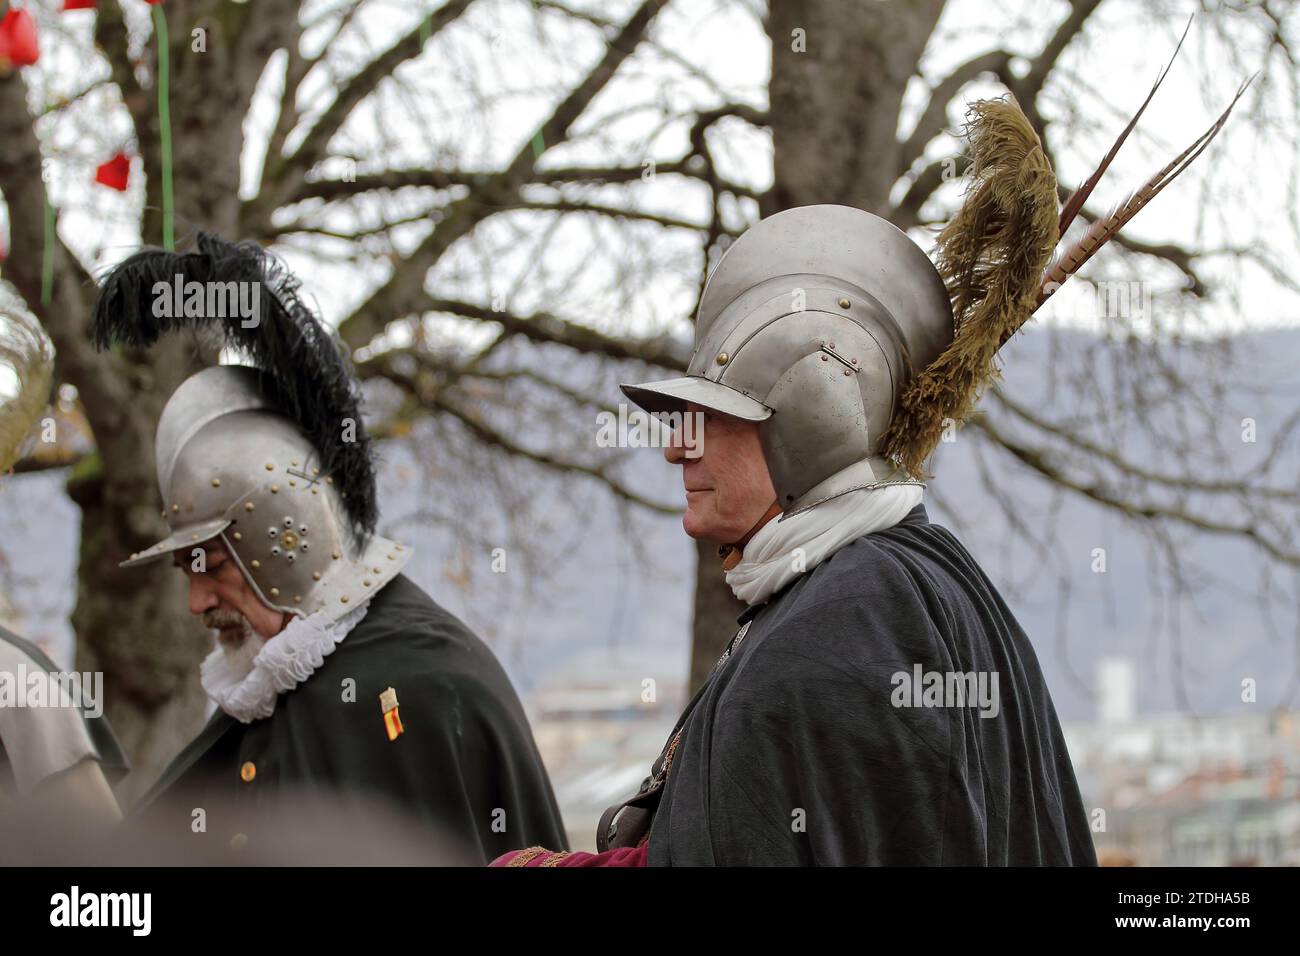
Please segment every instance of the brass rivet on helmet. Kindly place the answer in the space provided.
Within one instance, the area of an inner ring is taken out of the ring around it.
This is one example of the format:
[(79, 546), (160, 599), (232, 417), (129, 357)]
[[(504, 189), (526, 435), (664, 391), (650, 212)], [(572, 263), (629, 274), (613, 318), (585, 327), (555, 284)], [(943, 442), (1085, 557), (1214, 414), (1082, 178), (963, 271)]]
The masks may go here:
[(331, 555), (334, 560), (338, 560), (340, 557), (340, 553), (336, 551)]
[(845, 298), (841, 298), (838, 303), (841, 308), (846, 309), (850, 308), (850, 303), (849, 299)]
[(173, 504), (171, 508), (173, 513), (178, 513), (180, 509), (179, 504)]
[(239, 532), (233, 532), (233, 539), (236, 541), (242, 541), (242, 534)]
[(726, 352), (722, 352), (717, 356), (716, 361), (719, 366), (725, 366), (731, 357)]
[(278, 597), (280, 592), (278, 588), (272, 587), (269, 592), (272, 597)]
[(302, 599), (300, 595), (295, 595), (292, 601), (296, 604), (300, 604)]
[(251, 567), (254, 569), (260, 568), (260, 560), (254, 559), (251, 563)]
[(299, 463), (298, 459), (292, 459), (291, 464), (293, 467), (297, 467)]
[(277, 484), (272, 484), (270, 488), (271, 493), (275, 494), (278, 493), (279, 487)]
[(250, 501), (245, 504), (245, 510), (249, 512), (253, 511), (255, 507), (254, 503)]
[(343, 595), (340, 599), (342, 603), (346, 603), (350, 600), (349, 599), (347, 595)]
[(267, 462), (265, 465), (266, 470), (270, 471), (274, 471), (274, 464), (271, 462)]
[(219, 478), (213, 478), (211, 482), (213, 488), (219, 488), (221, 483)]
[(318, 581), (322, 578), (320, 572), (313, 572), (312, 576), (313, 580)]

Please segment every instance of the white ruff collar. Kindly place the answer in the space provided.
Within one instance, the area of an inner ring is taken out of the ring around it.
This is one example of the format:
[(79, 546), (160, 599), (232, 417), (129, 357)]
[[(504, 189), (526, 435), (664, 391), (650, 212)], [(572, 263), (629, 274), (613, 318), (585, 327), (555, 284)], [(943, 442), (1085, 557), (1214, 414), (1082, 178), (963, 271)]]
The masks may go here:
[(809, 510), (783, 520), (773, 519), (758, 530), (744, 548), (741, 562), (726, 574), (726, 581), (737, 598), (748, 605), (761, 603), (801, 574), (811, 571), (827, 557), (846, 544), (864, 535), (894, 526), (922, 500), (923, 485), (901, 484), (854, 491), (826, 501)]
[[(208, 696), (226, 713), (244, 723), (268, 717), (274, 712), (279, 694), (295, 688), (319, 668), (323, 661), (361, 620), (368, 609), (368, 602), (335, 621), (324, 621), (319, 614), (313, 617), (294, 616), (280, 633), (267, 640), (254, 659), (229, 654), (219, 646), (201, 663), (201, 683)], [(247, 640), (261, 639), (252, 634)]]

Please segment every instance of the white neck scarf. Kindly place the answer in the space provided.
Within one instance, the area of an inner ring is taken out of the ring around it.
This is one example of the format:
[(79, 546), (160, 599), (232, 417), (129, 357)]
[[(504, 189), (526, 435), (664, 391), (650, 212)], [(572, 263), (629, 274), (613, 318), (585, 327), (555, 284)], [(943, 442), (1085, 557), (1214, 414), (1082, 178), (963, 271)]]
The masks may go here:
[(741, 562), (726, 574), (726, 581), (737, 598), (748, 605), (761, 603), (801, 574), (809, 572), (839, 548), (863, 535), (895, 526), (922, 500), (923, 485), (905, 484), (858, 490), (819, 504), (810, 510), (784, 520), (772, 519), (755, 533), (744, 549)]
[[(268, 717), (274, 712), (279, 694), (295, 688), (319, 668), (323, 661), (362, 619), (368, 608), (368, 602), (336, 620), (328, 621), (319, 614), (312, 617), (294, 616), (281, 632), (266, 641), (251, 661), (247, 654), (229, 653), (219, 646), (201, 663), (201, 683), (206, 693), (225, 713), (244, 723)], [(259, 640), (255, 633), (244, 640)]]

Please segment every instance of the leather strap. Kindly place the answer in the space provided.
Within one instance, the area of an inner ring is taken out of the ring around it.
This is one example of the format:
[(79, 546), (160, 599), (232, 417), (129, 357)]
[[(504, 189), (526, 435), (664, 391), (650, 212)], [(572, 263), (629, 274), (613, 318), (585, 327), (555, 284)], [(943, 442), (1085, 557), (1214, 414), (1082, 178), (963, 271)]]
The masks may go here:
[(773, 501), (765, 513), (736, 543), (719, 546), (718, 554), (723, 563), (723, 571), (729, 571), (739, 564), (743, 555), (743, 549), (758, 531), (770, 521), (783, 513), (778, 501)]

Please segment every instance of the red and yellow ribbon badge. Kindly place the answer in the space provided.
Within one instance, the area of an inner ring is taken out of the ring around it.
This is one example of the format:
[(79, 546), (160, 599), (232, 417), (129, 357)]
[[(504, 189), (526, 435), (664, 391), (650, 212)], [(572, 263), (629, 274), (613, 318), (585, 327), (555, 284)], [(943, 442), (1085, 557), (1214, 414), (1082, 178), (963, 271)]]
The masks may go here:
[(394, 688), (389, 687), (379, 695), (387, 735), (390, 742), (394, 740), (405, 731), (399, 715), (397, 695)]

